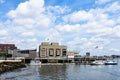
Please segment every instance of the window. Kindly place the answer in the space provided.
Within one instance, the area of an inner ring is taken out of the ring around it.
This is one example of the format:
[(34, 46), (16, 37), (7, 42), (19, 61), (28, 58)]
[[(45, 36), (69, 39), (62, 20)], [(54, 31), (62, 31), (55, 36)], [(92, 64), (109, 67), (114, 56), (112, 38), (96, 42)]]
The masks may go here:
[(54, 56), (54, 51), (51, 47), (49, 50), (49, 56)]
[(66, 56), (67, 51), (65, 50), (67, 49), (62, 49), (62, 52), (63, 56)]
[(24, 54), (29, 54), (29, 50), (25, 50), (27, 51), (19, 51), (19, 53)]
[(56, 56), (60, 56), (60, 49), (56, 49)]

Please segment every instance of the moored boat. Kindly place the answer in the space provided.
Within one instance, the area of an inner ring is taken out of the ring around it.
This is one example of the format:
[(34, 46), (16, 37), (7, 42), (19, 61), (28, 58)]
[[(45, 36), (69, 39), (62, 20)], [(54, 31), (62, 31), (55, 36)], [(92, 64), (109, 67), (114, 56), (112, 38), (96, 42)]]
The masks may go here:
[(115, 61), (113, 61), (109, 60), (111, 61), (107, 61), (106, 60), (105, 65), (115, 65), (119, 64)]
[(104, 61), (94, 61), (90, 63), (92, 64), (90, 65), (101, 65), (105, 64)]
[(30, 63), (30, 65), (41, 65), (41, 62), (38, 60), (31, 60)]

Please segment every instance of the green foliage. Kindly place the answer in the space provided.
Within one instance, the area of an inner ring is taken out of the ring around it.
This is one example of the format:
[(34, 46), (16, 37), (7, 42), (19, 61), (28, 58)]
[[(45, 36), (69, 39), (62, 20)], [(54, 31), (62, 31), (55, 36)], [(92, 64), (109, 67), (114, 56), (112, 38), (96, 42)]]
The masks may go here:
[(9, 53), (6, 51), (2, 51), (1, 50), (0, 55), (5, 56)]

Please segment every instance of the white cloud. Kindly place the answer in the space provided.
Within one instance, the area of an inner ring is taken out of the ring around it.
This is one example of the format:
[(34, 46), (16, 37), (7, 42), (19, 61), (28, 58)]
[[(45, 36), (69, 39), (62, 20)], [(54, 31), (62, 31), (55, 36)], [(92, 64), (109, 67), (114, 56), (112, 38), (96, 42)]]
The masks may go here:
[(79, 31), (80, 31), (80, 27), (81, 27), (79, 24), (71, 25), (68, 24), (64, 25), (65, 24), (61, 25), (62, 24), (56, 26), (57, 30), (64, 33), (65, 32), (74, 33), (75, 31), (75, 33)]
[(8, 34), (7, 30), (0, 30), (0, 38), (2, 36), (6, 36)]
[(118, 2), (114, 2), (110, 4), (108, 4), (105, 8), (105, 10), (111, 12), (116, 13), (117, 11), (117, 14), (119, 10), (120, 12), (120, 3)]
[(4, 0), (0, 0), (0, 3), (4, 3), (6, 1)]
[(86, 32), (90, 34), (91, 33), (96, 34), (100, 34), (105, 33), (103, 34), (108, 34), (112, 32), (112, 28), (106, 27), (99, 27), (101, 28), (95, 27), (93, 27), (86, 30)]
[(37, 39), (35, 38), (31, 38), (33, 39), (29, 39), (28, 38), (27, 43), (37, 42)]
[(57, 14), (64, 14), (70, 11), (70, 9), (66, 6), (63, 7), (59, 6), (48, 6), (46, 10), (51, 13), (56, 15)]
[[(38, 29), (45, 29), (45, 28), (48, 28), (51, 27), (52, 23), (55, 21), (53, 19), (52, 20), (50, 16), (44, 15), (43, 14), (36, 16), (36, 18), (35, 18), (35, 24), (33, 25), (34, 27), (36, 26), (36, 28), (38, 28)], [(36, 25), (34, 26), (34, 25)]]
[(35, 34), (32, 32), (25, 32), (20, 35), (23, 37), (33, 37)]
[[(117, 24), (119, 24), (119, 20), (118, 17), (114, 17), (119, 13), (115, 13), (119, 8), (117, 8), (114, 10), (112, 6), (110, 6), (108, 5), (103, 8), (89, 9), (91, 10), (85, 11), (81, 10), (76, 12), (74, 12), (63, 17), (64, 22), (65, 20), (65, 25), (59, 25), (58, 28), (59, 31), (64, 32), (65, 36), (66, 35), (65, 33), (69, 32), (76, 33), (75, 36), (71, 36), (70, 40), (71, 39), (73, 40), (68, 41), (67, 45), (69, 45), (69, 48), (72, 49), (77, 49), (82, 50), (82, 49), (90, 51), (94, 53), (93, 51), (94, 51), (98, 53), (97, 50), (98, 52), (99, 50), (99, 54), (104, 54), (110, 47), (108, 49), (108, 45), (113, 44), (111, 45), (116, 44), (116, 42), (111, 43), (112, 41), (111, 37), (116, 36), (119, 38), (119, 33), (120, 35), (119, 31), (120, 31), (118, 26), (117, 28)], [(113, 9), (112, 10), (115, 14), (110, 14), (109, 8)], [(99, 47), (96, 50), (96, 51), (94, 50), (97, 45)], [(78, 26), (79, 24), (79, 27), (75, 27), (77, 23)], [(112, 5), (115, 5), (115, 3), (112, 3)], [(70, 24), (72, 24), (72, 29), (70, 25)], [(119, 7), (118, 4), (115, 6)], [(81, 40), (83, 39), (84, 41)], [(82, 38), (79, 38), (80, 37)]]
[(18, 47), (26, 46), (24, 44), (32, 43), (28, 46), (25, 47), (28, 48), (34, 45), (34, 46), (37, 45), (38, 41), (39, 40), (41, 36), (40, 32), (43, 32), (41, 31), (49, 29), (53, 23), (54, 19), (52, 19), (50, 15), (44, 14), (45, 10), (44, 4), (44, 0), (35, 0), (37, 1), (31, 0), (29, 0), (25, 2), (19, 4), (17, 8), (14, 10), (9, 11), (7, 14), (7, 15), (9, 19), (5, 22), (5, 26), (8, 27), (9, 35), (10, 36), (9, 39), (14, 38), (16, 39), (12, 41), (10, 40), (8, 41), (16, 43)]
[[(109, 39), (105, 39), (98, 37), (91, 37), (90, 39), (86, 38), (75, 37), (74, 39), (73, 37), (73, 40), (67, 42), (67, 45), (69, 45), (69, 48), (67, 49), (78, 50), (79, 50), (81, 55), (85, 54), (86, 52), (90, 52), (92, 56), (93, 55), (99, 55), (103, 54), (107, 51), (108, 47), (106, 47), (110, 44), (110, 40)], [(97, 49), (96, 47), (97, 45)]]
[[(35, 38), (30, 38), (26, 39), (20, 39), (16, 41), (17, 40), (13, 41), (16, 42), (18, 48), (23, 49), (27, 49), (30, 48), (28, 49), (32, 48), (35, 49), (37, 45), (38, 42), (39, 44), (39, 41)], [(28, 46), (28, 44), (29, 44), (29, 45)]]
[(105, 46), (111, 43), (111, 41), (109, 39), (100, 37), (94, 37), (96, 36), (93, 37), (89, 40), (93, 43), (95, 43), (94, 47), (95, 46)]
[(3, 25), (0, 21), (0, 27), (4, 26)]
[(44, 7), (44, 0), (39, 0), (33, 1), (35, 0), (30, 0), (23, 3), (20, 3), (16, 9), (14, 10), (9, 11), (7, 15), (8, 15), (8, 17), (12, 19), (12, 23), (16, 26), (23, 26), (25, 28), (31, 28), (31, 27), (33, 28), (44, 29), (44, 27), (47, 28), (45, 27), (49, 27), (49, 25), (51, 25), (53, 20), (52, 20), (50, 16), (48, 15), (43, 14), (45, 8)]
[(20, 3), (16, 9), (17, 10), (11, 10), (8, 14), (9, 17), (12, 18), (20, 18), (33, 17), (33, 18), (40, 14), (44, 11), (44, 0), (39, 0), (33, 1), (35, 0), (30, 0), (23, 3)]
[[(34, 46), (34, 47), (41, 42), (44, 41), (59, 42), (67, 45), (69, 49), (79, 50), (83, 50), (94, 51), (97, 53), (97, 49), (101, 54), (103, 50), (107, 51), (110, 49), (119, 49), (119, 46), (115, 47), (115, 45), (119, 43), (119, 41), (115, 40), (120, 38), (120, 25), (119, 27), (120, 21), (118, 12), (120, 12), (120, 7), (118, 2), (113, 2), (112, 4), (111, 0), (100, 0), (96, 1), (96, 4), (107, 4), (103, 6), (105, 7), (97, 7), (102, 5), (98, 5), (95, 9), (91, 8), (88, 10), (84, 10), (72, 11), (66, 6), (44, 6), (44, 0), (27, 0), (26, 2), (20, 3), (16, 9), (14, 10), (9, 11), (7, 15), (9, 19), (4, 23), (0, 23), (0, 29), (2, 33), (0, 33), (0, 41), (3, 42), (9, 43), (13, 43), (17, 44), (18, 47), (23, 48), (30, 48)], [(98, 46), (96, 50), (95, 47)]]
[(39, 0), (33, 1), (35, 0), (30, 0), (23, 3), (20, 3), (16, 9), (17, 10), (12, 10), (8, 12), (10, 13), (7, 14), (9, 18), (11, 18), (13, 22), (14, 25), (20, 26), (24, 26), (24, 28), (27, 27), (28, 29), (28, 26), (32, 26), (33, 27), (34, 25), (34, 29), (36, 26), (36, 28), (40, 28), (40, 29), (45, 27), (49, 27), (50, 24), (51, 26), (52, 21), (51, 17), (47, 15), (43, 14), (45, 8), (44, 7), (44, 0)]
[(88, 20), (93, 18), (93, 15), (92, 14), (85, 11), (77, 11), (79, 12), (75, 12), (66, 16), (63, 17), (63, 20), (66, 22), (74, 22), (74, 23), (82, 21), (88, 21)]
[[(73, 39), (73, 40), (67, 42), (67, 45), (69, 45), (68, 49), (74, 49), (72, 50), (76, 49), (80, 50), (80, 49), (84, 47), (82, 45), (88, 41), (88, 39), (86, 38), (82, 38), (76, 37), (74, 38)], [(85, 50), (85, 47), (84, 48)]]
[(120, 25), (118, 27), (117, 25), (114, 29), (113, 27), (113, 32), (116, 36), (120, 38)]
[[(113, 34), (113, 27), (115, 27), (119, 20), (116, 22), (117, 21), (113, 18), (115, 17), (112, 17), (114, 14), (112, 16), (108, 13), (107, 8), (112, 7), (110, 6), (106, 8), (106, 6), (103, 8), (101, 8), (91, 9), (87, 11), (79, 10), (81, 11), (74, 12), (70, 14), (63, 17), (64, 22), (65, 20), (66, 25), (72, 23), (73, 23), (73, 27), (74, 26), (77, 24), (81, 24), (79, 29), (76, 28), (78, 31), (80, 35), (81, 30), (82, 32), (82, 34), (86, 35), (90, 34), (93, 35), (91, 34), (100, 35), (108, 35)], [(68, 30), (70, 29), (66, 27), (67, 29), (64, 28), (64, 27), (62, 27), (58, 29), (61, 29), (61, 31), (63, 30), (67, 32), (67, 30)], [(74, 33), (74, 31), (76, 32), (75, 30), (72, 29), (71, 31), (73, 30)], [(116, 3), (111, 3), (114, 4)]]
[(56, 42), (61, 42), (62, 40), (62, 38), (59, 32), (56, 30), (52, 28), (51, 29), (43, 31), (42, 33), (41, 31), (41, 35), (46, 39), (43, 40), (48, 41), (50, 41), (53, 42), (51, 41)]
[(30, 25), (32, 25), (36, 22), (31, 18), (16, 18), (18, 19), (13, 19), (13, 20), (14, 25), (23, 26), (21, 25), (25, 26)]
[(109, 51), (116, 52), (120, 52), (120, 50), (118, 49), (112, 48), (108, 50), (111, 50)]
[(112, 1), (110, 0), (96, 0), (95, 3), (98, 4), (104, 4)]

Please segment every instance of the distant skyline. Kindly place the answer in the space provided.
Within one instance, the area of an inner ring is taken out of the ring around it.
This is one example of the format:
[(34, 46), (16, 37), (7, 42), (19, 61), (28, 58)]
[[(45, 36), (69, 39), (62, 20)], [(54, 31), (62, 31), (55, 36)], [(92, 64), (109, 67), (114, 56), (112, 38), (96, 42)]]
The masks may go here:
[(26, 49), (37, 48), (37, 46), (41, 44), (41, 42), (47, 41), (52, 42), (58, 42), (63, 45), (67, 45), (68, 46), (68, 50), (76, 50), (80, 51), (80, 54), (85, 54), (86, 52), (90, 52), (92, 56), (93, 55), (105, 55), (120, 54), (120, 0), (0, 0), (0, 43), (3, 44), (3, 43), (10, 44), (15, 44), (18, 48), (22, 49)]

